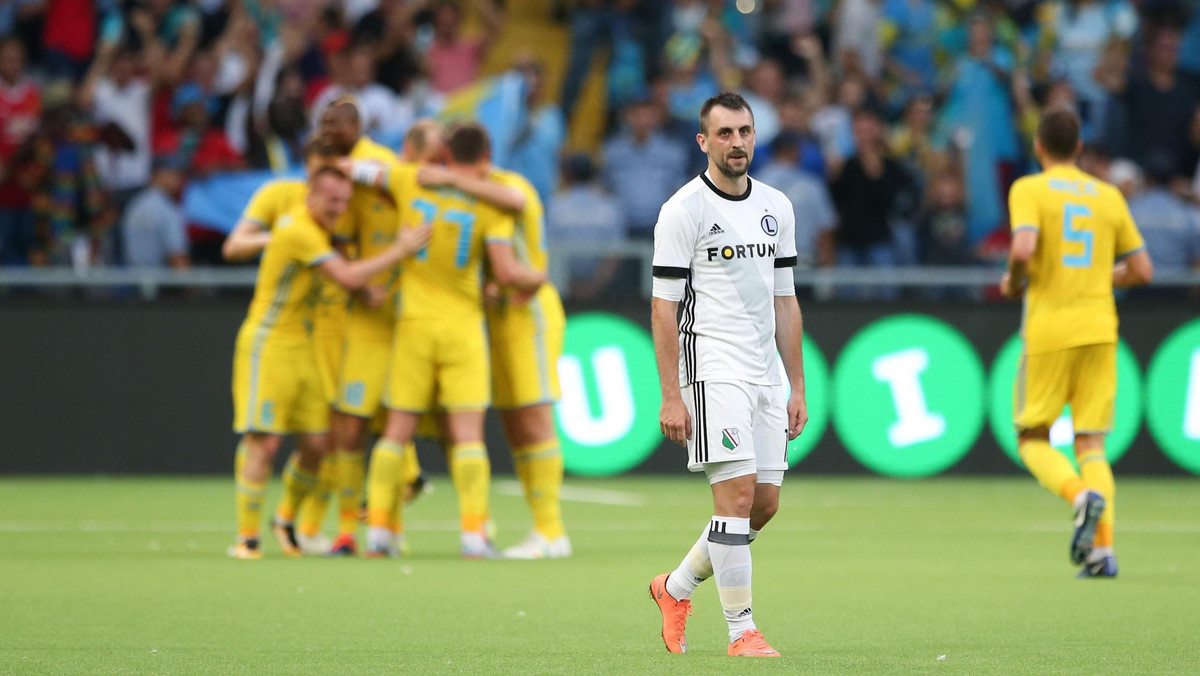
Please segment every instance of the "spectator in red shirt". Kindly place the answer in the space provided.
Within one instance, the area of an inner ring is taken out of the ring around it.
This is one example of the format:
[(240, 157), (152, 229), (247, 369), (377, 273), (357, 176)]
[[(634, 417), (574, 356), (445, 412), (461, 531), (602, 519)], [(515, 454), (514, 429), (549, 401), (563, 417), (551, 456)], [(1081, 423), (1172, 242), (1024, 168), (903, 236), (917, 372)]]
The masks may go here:
[(42, 59), (51, 78), (65, 78), (75, 81), (82, 77), (95, 50), (95, 38), (97, 31), (96, 3), (92, 0), (48, 0), (42, 37), (44, 51)]
[(37, 128), (42, 110), (41, 92), (36, 83), (25, 74), (26, 62), (23, 44), (16, 38), (8, 38), (0, 41), (0, 265), (19, 265), (28, 263), (28, 251), (32, 243), (34, 226), (29, 191), (23, 186), (13, 161), (18, 150), (30, 137)]
[(444, 94), (452, 92), (474, 82), (478, 78), (481, 62), (494, 38), (499, 35), (503, 21), (502, 13), (491, 0), (472, 0), (471, 4), (484, 20), (485, 27), (482, 37), (469, 40), (462, 38), (463, 9), (459, 3), (453, 0), (439, 0), (433, 7), (433, 25), (434, 37), (426, 56), (432, 87), (436, 92)]
[(205, 176), (212, 172), (244, 168), (244, 160), (229, 143), (222, 128), (211, 126), (211, 116), (217, 112), (217, 99), (204, 93), (200, 85), (194, 82), (188, 82), (177, 88), (170, 103), (170, 113), (178, 127), (166, 130), (156, 136), (154, 154), (177, 154), (183, 159), (192, 177)]

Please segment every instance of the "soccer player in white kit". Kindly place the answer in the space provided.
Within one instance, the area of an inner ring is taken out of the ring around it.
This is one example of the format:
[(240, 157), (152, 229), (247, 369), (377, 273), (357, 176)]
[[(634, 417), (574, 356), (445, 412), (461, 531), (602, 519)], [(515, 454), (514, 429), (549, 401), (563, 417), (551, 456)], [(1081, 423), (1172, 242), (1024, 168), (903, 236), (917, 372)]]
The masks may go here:
[[(714, 577), (729, 630), (729, 656), (778, 657), (755, 626), (752, 610), (750, 544), (777, 511), (779, 491), (787, 465), (787, 442), (800, 434), (807, 420), (801, 344), (802, 322), (791, 269), (797, 261), (792, 204), (781, 192), (747, 177), (755, 140), (753, 113), (746, 101), (735, 93), (721, 93), (702, 106), (697, 141), (708, 157), (707, 171), (684, 186), (663, 205), (654, 233), (652, 327), (662, 394), (661, 433), (688, 449), (688, 469), (706, 472), (713, 493), (714, 516), (675, 571), (654, 577), (649, 589), (663, 616), (662, 636), (669, 652), (686, 652), (685, 628), (692, 593), (707, 577)], [(779, 352), (791, 393), (784, 387), (775, 350)]]

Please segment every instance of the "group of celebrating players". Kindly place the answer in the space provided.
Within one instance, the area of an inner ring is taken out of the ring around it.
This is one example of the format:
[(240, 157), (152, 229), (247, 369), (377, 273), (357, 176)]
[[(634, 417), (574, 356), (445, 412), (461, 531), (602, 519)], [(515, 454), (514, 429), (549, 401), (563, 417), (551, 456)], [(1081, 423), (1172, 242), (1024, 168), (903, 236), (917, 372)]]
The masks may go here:
[[(413, 440), (419, 434), (442, 442), (460, 511), (462, 555), (467, 558), (559, 558), (572, 553), (558, 507), (563, 464), (551, 409), (559, 394), (556, 366), (566, 320), (558, 293), (548, 282), (543, 207), (535, 190), (521, 175), (492, 166), (488, 134), (476, 123), (446, 129), (434, 121), (420, 121), (407, 133), (401, 156), (363, 136), (357, 104), (347, 96), (322, 110), (316, 135), (305, 151), (306, 180), (275, 180), (257, 190), (222, 251), (229, 261), (261, 257), (253, 300), (237, 338), (233, 372), (234, 430), (242, 435), (235, 458), (237, 541), (229, 553), (236, 558), (260, 559), (263, 502), (272, 464), (285, 435), (293, 435), (297, 445), (283, 473), (283, 494), (269, 524), (285, 555), (318, 554), (355, 555), (365, 481), (366, 557), (395, 557), (404, 549), (403, 509), (425, 486)], [(525, 540), (500, 553), (489, 537), (490, 463), (484, 441), (484, 416), (489, 405), (497, 408), (535, 524)], [(338, 536), (331, 542), (320, 534), (325, 513), (335, 493), (338, 499)], [(366, 438), (373, 429), (381, 433), (366, 467)]]

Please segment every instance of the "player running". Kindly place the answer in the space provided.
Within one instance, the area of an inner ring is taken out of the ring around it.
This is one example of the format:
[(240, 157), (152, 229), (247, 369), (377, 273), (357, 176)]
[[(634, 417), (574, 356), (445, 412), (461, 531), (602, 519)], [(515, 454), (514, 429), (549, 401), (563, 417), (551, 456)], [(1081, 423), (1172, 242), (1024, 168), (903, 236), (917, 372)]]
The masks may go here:
[[(422, 222), (435, 224), (431, 243), (401, 269), (400, 284), (402, 301), (395, 331), (389, 380), (383, 397), (389, 412), (383, 436), (374, 448), (369, 477), (368, 515), (396, 508), (395, 497), (399, 464), (412, 440), (421, 414), (444, 410), (449, 464), (459, 503), (464, 558), (494, 558), (498, 555), (485, 532), (490, 484), (490, 468), (483, 435), (484, 414), (490, 402), (489, 360), (481, 289), (485, 257), (495, 281), (531, 296), (545, 281), (545, 275), (519, 262), (513, 248), (513, 219), (503, 212), (454, 189), (429, 189), (418, 186), (415, 173), (395, 172), (387, 184), (401, 206), (401, 231)], [(477, 124), (458, 126), (448, 137), (449, 171), (472, 175), (491, 152), (487, 133)], [(371, 549), (389, 547), (390, 532), (373, 522), (367, 533)]]
[[(1117, 314), (1112, 288), (1147, 284), (1153, 276), (1153, 265), (1124, 199), (1118, 189), (1079, 170), (1074, 162), (1081, 150), (1079, 117), (1071, 110), (1051, 109), (1040, 119), (1034, 149), (1043, 171), (1016, 181), (1009, 196), (1013, 241), (1000, 291), (1011, 299), (1024, 295), (1023, 333), (1024, 349), (1014, 390), (1014, 422), (1019, 434), (1019, 456), (1041, 485), (1073, 505), (1075, 526), (1070, 543), (1070, 559), (1083, 567), (1078, 577), (1116, 577), (1118, 568), (1113, 546), (1115, 515), (1115, 483), (1104, 449), (1105, 435), (1111, 430), (1116, 387)], [(1075, 432), (1074, 449), (1079, 471), (1049, 444), (1049, 429), (1069, 402)]]
[[(486, 307), (492, 374), (493, 407), (498, 410), (504, 433), (512, 452), (514, 467), (534, 519), (533, 530), (518, 544), (504, 550), (504, 558), (521, 559), (558, 558), (570, 557), (572, 550), (562, 520), (559, 496), (563, 478), (563, 460), (554, 420), (553, 404), (561, 397), (557, 366), (563, 347), (565, 316), (560, 296), (552, 284), (546, 282), (529, 301), (507, 293)], [(521, 262), (545, 274), (548, 270), (543, 204), (534, 187), (520, 174), (492, 166), (490, 155), (483, 157), (471, 173), (448, 171), (439, 167), (423, 167), (417, 178), (426, 187), (452, 187), (511, 213), (515, 218), (514, 249)]]
[[(755, 131), (752, 109), (738, 93), (723, 93), (706, 101), (700, 112), (699, 146), (708, 156), (708, 171), (686, 184), (663, 205), (654, 234), (652, 326), (662, 397), (660, 424), (664, 436), (687, 447), (690, 471), (705, 471), (713, 494), (714, 516), (675, 571), (654, 577), (649, 589), (662, 614), (662, 637), (669, 652), (686, 652), (685, 628), (692, 594), (700, 583), (713, 575), (729, 629), (729, 656), (779, 657), (754, 624), (751, 589), (752, 567), (749, 545), (775, 514), (787, 459), (787, 442), (799, 435), (807, 421), (801, 344), (802, 321), (791, 270), (796, 262), (793, 206), (782, 193), (746, 176), (754, 151)], [(782, 387), (776, 349), (781, 357), (792, 393)]]
[[(234, 430), (244, 435), (245, 451), (238, 464), (236, 503), (239, 539), (230, 555), (254, 560), (261, 556), (259, 533), (263, 500), (272, 460), (285, 434), (296, 434), (297, 447), (296, 468), (312, 474), (326, 451), (329, 411), (309, 327), (312, 321), (312, 297), (316, 289), (317, 273), (347, 289), (362, 288), (370, 278), (420, 249), (430, 238), (429, 228), (410, 229), (379, 255), (356, 262), (347, 262), (331, 247), (330, 236), (348, 204), (352, 190), (350, 179), (336, 169), (324, 167), (311, 175), (305, 203), (295, 207), (274, 222), (260, 265), (254, 296), (236, 342), (233, 385), (235, 412)], [(284, 486), (294, 504), (298, 504), (313, 485), (294, 481)], [(279, 539), (285, 554), (294, 556), (300, 553), (288, 537)]]
[[(273, 518), (273, 529), (307, 554), (328, 552), (330, 545), (320, 532), (332, 493), (336, 489), (337, 467), (335, 454), (327, 453), (322, 459), (315, 478), (297, 468), (294, 454), (283, 471), (285, 485), (297, 482), (315, 485), (299, 506), (298, 527), (293, 527), (298, 507), (290, 500), (296, 491), (286, 490)], [(308, 190), (305, 179), (273, 179), (255, 191), (234, 229), (226, 239), (221, 250), (226, 261), (246, 261), (258, 256), (269, 241), (271, 224), (293, 207), (304, 204)], [(333, 403), (336, 393), (336, 376), (341, 361), (347, 299), (347, 292), (335, 283), (319, 278), (317, 300), (313, 315), (313, 339), (317, 362), (327, 401)], [(305, 146), (306, 172), (311, 175), (322, 166), (335, 166), (338, 153), (329, 145), (314, 140)], [(244, 447), (239, 447), (238, 463), (244, 455)]]
[[(342, 358), (335, 380), (335, 410), (332, 417), (338, 467), (339, 528), (330, 553), (351, 556), (356, 550), (356, 534), (365, 470), (364, 453), (369, 422), (381, 409), (382, 389), (389, 359), (395, 315), (398, 270), (394, 268), (377, 274), (367, 287), (368, 293), (355, 296), (350, 303), (343, 342), (337, 346)], [(343, 97), (331, 102), (321, 113), (318, 132), (320, 139), (354, 162), (357, 167), (372, 178), (384, 175), (399, 164), (395, 153), (362, 135), (359, 111), (353, 98)], [(346, 226), (336, 235), (354, 243), (358, 256), (369, 257), (389, 247), (397, 236), (399, 213), (395, 200), (376, 185), (355, 185)], [(420, 472), (415, 453), (410, 453), (404, 471), (405, 486), (416, 480)]]

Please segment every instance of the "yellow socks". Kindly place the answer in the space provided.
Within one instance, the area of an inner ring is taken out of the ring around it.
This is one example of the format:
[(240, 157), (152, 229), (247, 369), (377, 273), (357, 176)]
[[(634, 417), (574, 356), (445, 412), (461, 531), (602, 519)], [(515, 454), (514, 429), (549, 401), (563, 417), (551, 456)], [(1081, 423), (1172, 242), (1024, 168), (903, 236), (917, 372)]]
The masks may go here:
[(559, 496), (563, 478), (563, 461), (558, 441), (547, 441), (512, 449), (515, 469), (534, 519), (534, 528), (545, 538), (551, 540), (566, 534), (562, 522)]
[(305, 471), (297, 462), (297, 457), (294, 453), (289, 459), (283, 473), (283, 484), (284, 492), (276, 512), (277, 519), (283, 523), (293, 523), (299, 504), (316, 488), (318, 481), (318, 476)]
[(336, 488), (338, 477), (338, 467), (337, 458), (331, 454), (322, 458), (317, 475), (317, 483), (315, 488), (301, 504), (297, 528), (300, 534), (307, 536), (315, 536), (319, 534), (326, 515), (333, 492)]
[(243, 469), (247, 451), (244, 439), (238, 446), (235, 458), (235, 481), (236, 487), (235, 506), (238, 536), (239, 540), (258, 539), (262, 518), (262, 508), (266, 490), (266, 482), (251, 482), (243, 478)]
[(455, 445), (450, 449), (449, 458), (450, 471), (458, 498), (462, 532), (483, 532), (488, 515), (488, 503), (490, 487), (490, 462), (483, 441)]
[(1033, 439), (1020, 442), (1019, 453), (1021, 460), (1042, 486), (1071, 503), (1078, 492), (1085, 489), (1086, 485), (1068, 459), (1051, 446), (1047, 440)]
[(1115, 482), (1112, 471), (1103, 449), (1092, 449), (1076, 456), (1084, 484), (1103, 495), (1106, 502), (1106, 507), (1097, 526), (1094, 541), (1095, 547), (1113, 547), (1113, 531), (1115, 523)]
[(401, 476), (401, 485), (406, 487), (416, 481), (421, 472), (421, 469), (414, 444), (411, 442), (405, 446), (405, 452), (402, 459)]
[(339, 535), (353, 535), (358, 531), (358, 514), (361, 502), (365, 470), (364, 453), (360, 450), (338, 449), (335, 455), (337, 464), (338, 478)]
[(405, 447), (381, 438), (374, 447), (368, 475), (367, 512), (367, 524), (369, 528), (380, 528), (389, 529), (400, 526), (400, 506), (402, 502), (401, 481), (405, 452)]

